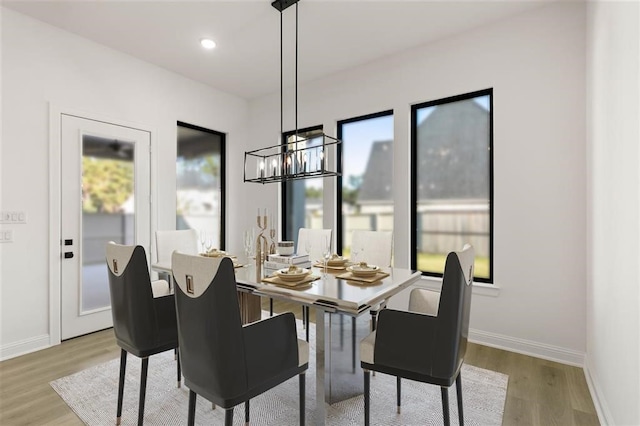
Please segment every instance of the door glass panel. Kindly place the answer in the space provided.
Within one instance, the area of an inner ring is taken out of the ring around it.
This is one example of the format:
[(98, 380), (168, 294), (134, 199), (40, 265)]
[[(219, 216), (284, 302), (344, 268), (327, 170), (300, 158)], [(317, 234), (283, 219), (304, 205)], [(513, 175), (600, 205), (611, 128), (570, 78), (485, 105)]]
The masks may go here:
[(110, 306), (110, 300), (107, 270), (105, 263), (105, 245), (110, 241), (122, 244), (134, 244), (135, 240), (134, 217), (135, 213), (134, 192), (134, 143), (86, 135), (83, 138), (82, 169), (82, 264), (81, 313)]

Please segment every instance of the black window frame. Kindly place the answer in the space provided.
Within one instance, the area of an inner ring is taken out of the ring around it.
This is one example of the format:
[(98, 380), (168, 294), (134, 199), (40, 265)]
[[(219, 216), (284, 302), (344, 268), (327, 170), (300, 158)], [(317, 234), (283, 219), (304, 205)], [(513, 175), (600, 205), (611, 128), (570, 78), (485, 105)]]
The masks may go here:
[[(227, 213), (226, 206), (226, 134), (218, 131), (180, 121), (177, 121), (177, 126), (183, 127), (211, 134), (220, 137), (220, 158), (221, 162), (220, 167), (220, 184), (221, 188), (220, 205), (221, 209), (220, 226), (220, 249), (225, 251), (226, 243), (226, 217)], [(178, 148), (176, 139), (176, 156)]]
[[(282, 228), (281, 226), (281, 239), (283, 240), (297, 241), (297, 235), (286, 236), (288, 226), (287, 225), (287, 186), (285, 185), (292, 183), (288, 181), (281, 181), (281, 214), (280, 212)], [(315, 131), (322, 133), (324, 129), (322, 124), (319, 125), (311, 126), (291, 131), (283, 132), (281, 136), (281, 142), (283, 153), (285, 152), (288, 137), (298, 134), (307, 133)], [(323, 197), (324, 195), (324, 185), (323, 187)], [(324, 203), (323, 208), (324, 210)]]
[[(338, 145), (337, 154), (337, 164), (341, 164), (344, 165), (343, 158), (343, 150), (342, 146), (344, 143), (342, 136), (343, 136), (343, 126), (347, 124), (377, 118), (394, 115), (394, 110), (392, 109), (387, 110), (337, 121), (337, 137), (342, 143)], [(343, 178), (342, 173), (336, 178), (336, 253), (342, 256), (343, 244), (343, 234), (342, 205), (342, 186)]]
[[(410, 248), (411, 268), (417, 271), (417, 255), (418, 251), (416, 229), (417, 231), (417, 174), (418, 170), (417, 145), (417, 113), (419, 109), (485, 96), (489, 96), (489, 278), (474, 277), (473, 281), (490, 284), (494, 283), (494, 180), (493, 176), (494, 168), (494, 150), (493, 141), (494, 137), (493, 96), (493, 88), (485, 89), (417, 104), (411, 106), (410, 120), (411, 130), (411, 145), (410, 149), (411, 165), (410, 205), (411, 210), (410, 227), (411, 231), (410, 240)], [(421, 271), (423, 276), (442, 277), (443, 273)]]

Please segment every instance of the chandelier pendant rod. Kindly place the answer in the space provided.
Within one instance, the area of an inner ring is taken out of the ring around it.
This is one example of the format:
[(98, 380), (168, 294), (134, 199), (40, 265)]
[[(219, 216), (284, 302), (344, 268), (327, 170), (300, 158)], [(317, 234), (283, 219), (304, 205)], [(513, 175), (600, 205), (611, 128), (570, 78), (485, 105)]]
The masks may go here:
[(280, 15), (280, 111), (281, 115), (280, 126), (280, 137), (282, 137), (283, 131), (283, 14), (281, 10)]

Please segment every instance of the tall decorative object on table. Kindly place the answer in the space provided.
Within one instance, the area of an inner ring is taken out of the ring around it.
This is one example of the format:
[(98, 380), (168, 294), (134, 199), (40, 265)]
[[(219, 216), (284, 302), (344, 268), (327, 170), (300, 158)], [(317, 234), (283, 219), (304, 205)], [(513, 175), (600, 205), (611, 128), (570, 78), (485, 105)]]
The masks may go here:
[(295, 137), (293, 141), (245, 152), (244, 159), (244, 182), (268, 183), (283, 182), (302, 179), (337, 176), (341, 176), (342, 166), (341, 161), (337, 161), (333, 164), (329, 156), (338, 157), (338, 151), (341, 141), (323, 133), (312, 139), (320, 139), (320, 143), (312, 143), (311, 140), (298, 135), (298, 34), (298, 0), (275, 0), (270, 4), (280, 12), (280, 45), (281, 49), (280, 68), (280, 138), (283, 134), (283, 11), (295, 4), (295, 96)]
[[(255, 260), (256, 262), (256, 278), (261, 280), (262, 266), (267, 256), (270, 252), (270, 247), (268, 239), (264, 234), (269, 225), (268, 214), (268, 210), (265, 207), (263, 215), (258, 208), (257, 220), (257, 224), (259, 231), (259, 233), (256, 239), (256, 256)], [(273, 233), (275, 237), (275, 229)]]

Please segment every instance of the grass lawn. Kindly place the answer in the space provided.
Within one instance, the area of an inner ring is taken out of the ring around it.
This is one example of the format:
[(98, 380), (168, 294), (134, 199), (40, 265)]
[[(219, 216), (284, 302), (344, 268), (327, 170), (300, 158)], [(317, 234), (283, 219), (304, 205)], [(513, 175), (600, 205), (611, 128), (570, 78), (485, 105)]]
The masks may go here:
[[(435, 254), (419, 253), (418, 255), (417, 270), (426, 271), (438, 273), (442, 273), (444, 270), (446, 255), (442, 254)], [(476, 257), (475, 259), (474, 276), (480, 278), (489, 278), (489, 261), (487, 257)], [(348, 248), (343, 250), (343, 256), (350, 258), (350, 251)]]

